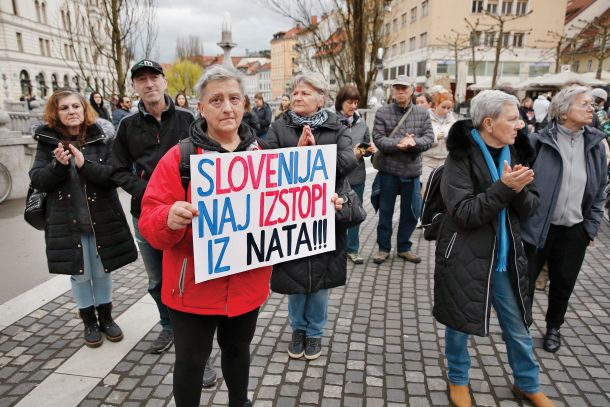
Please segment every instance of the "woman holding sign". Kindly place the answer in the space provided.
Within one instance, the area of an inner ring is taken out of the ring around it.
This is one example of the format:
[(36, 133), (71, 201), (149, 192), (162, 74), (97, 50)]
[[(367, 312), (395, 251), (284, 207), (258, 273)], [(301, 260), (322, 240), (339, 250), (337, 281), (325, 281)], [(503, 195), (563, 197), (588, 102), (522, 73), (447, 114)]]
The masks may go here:
[[(290, 358), (299, 358), (303, 356), (310, 361), (319, 357), (322, 349), (321, 340), (327, 316), (329, 288), (345, 285), (347, 264), (346, 249), (347, 237), (346, 228), (337, 223), (335, 231), (336, 250), (275, 265), (271, 281), (271, 289), (275, 292), (289, 295), (288, 304), (289, 318), (292, 330), (292, 338), (288, 351)], [(326, 83), (318, 74), (297, 75), (292, 82), (292, 107), (271, 125), (267, 137), (267, 142), (271, 148), (281, 148), (320, 145), (337, 144), (336, 186), (342, 186), (344, 180), (358, 165), (347, 130), (341, 123), (336, 114), (324, 109), (326, 93)]]

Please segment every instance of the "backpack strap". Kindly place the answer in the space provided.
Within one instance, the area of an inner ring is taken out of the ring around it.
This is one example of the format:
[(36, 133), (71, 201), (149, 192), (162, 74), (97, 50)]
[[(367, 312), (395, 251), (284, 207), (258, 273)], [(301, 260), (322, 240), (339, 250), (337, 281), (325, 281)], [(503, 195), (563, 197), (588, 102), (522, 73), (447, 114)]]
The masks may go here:
[(196, 147), (189, 137), (187, 137), (179, 142), (180, 160), (179, 169), (181, 181), (183, 187), (185, 192), (185, 201), (187, 200), (188, 194), (188, 189), (190, 181), (191, 176), (190, 171), (190, 156), (197, 153), (197, 149)]

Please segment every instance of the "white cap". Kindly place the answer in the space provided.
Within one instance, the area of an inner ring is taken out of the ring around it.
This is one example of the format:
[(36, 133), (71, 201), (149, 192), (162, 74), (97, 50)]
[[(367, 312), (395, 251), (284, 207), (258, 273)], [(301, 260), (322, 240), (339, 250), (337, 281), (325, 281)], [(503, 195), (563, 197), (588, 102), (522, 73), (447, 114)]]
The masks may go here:
[(604, 100), (607, 100), (608, 96), (608, 94), (604, 89), (598, 88), (596, 88), (591, 90), (591, 95), (595, 98), (600, 98)]

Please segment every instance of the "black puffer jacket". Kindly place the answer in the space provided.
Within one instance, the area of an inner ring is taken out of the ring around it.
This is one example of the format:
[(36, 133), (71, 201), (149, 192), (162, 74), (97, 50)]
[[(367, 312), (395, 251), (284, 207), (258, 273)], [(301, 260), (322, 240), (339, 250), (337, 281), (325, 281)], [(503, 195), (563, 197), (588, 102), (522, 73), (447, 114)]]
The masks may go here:
[[(274, 265), (271, 280), (271, 290), (283, 294), (312, 293), (320, 290), (344, 285), (346, 280), (346, 251), (347, 239), (346, 228), (337, 223), (335, 228), (336, 250), (308, 257)], [(346, 176), (357, 167), (357, 161), (351, 146), (351, 140), (347, 133), (347, 129), (341, 124), (334, 113), (329, 112), (327, 121), (321, 126), (312, 130), (317, 145), (324, 145), (337, 144), (336, 186), (342, 186)], [(296, 147), (303, 128), (293, 124), (289, 115), (285, 114), (280, 118), (273, 122), (267, 135), (266, 141), (271, 149), (278, 148)]]
[[(534, 185), (527, 186), (518, 194), (499, 180), (493, 183), (482, 153), (470, 134), (472, 123), (464, 120), (456, 122), (450, 130), (447, 141), (448, 154), (441, 183), (441, 191), (447, 211), (437, 242), (435, 257), (434, 317), (443, 324), (462, 332), (482, 336), (488, 336), (491, 304), (491, 287), (495, 273), (496, 253), (497, 216), (503, 207), (508, 206), (509, 266), (507, 270), (510, 274), (516, 299), (525, 325), (529, 326), (532, 321), (528, 287), (527, 261), (520, 236), (520, 220), (532, 214), (539, 202), (538, 192)], [(512, 165), (529, 162), (533, 156), (533, 150), (524, 134), (519, 134), (514, 145), (510, 148)]]
[(83, 254), (80, 237), (87, 229), (94, 233), (102, 263), (107, 273), (137, 260), (137, 250), (118, 197), (116, 186), (110, 179), (111, 169), (110, 163), (112, 135), (112, 125), (106, 135), (98, 123), (88, 128), (85, 145), (81, 149), (86, 162), (79, 170), (62, 165), (54, 158), (53, 151), (58, 146), (59, 136), (55, 130), (44, 125), (36, 129), (34, 137), (38, 142), (35, 161), (29, 174), (33, 187), (48, 193), (47, 198), (45, 237), (48, 267), (51, 273), (72, 275), (83, 274)]

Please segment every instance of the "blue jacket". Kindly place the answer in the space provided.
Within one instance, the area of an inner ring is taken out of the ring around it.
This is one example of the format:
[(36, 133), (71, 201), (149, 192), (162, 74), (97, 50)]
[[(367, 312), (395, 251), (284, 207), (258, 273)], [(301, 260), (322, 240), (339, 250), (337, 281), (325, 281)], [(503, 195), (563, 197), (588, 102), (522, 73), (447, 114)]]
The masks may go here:
[[(536, 157), (532, 167), (535, 175), (535, 183), (540, 193), (540, 204), (534, 214), (524, 220), (521, 231), (523, 240), (539, 248), (544, 246), (550, 226), (550, 220), (558, 198), (562, 176), (562, 159), (556, 142), (557, 132), (557, 123), (553, 122), (539, 133), (530, 134), (530, 140), (536, 152)], [(605, 151), (602, 142), (604, 135), (601, 131), (586, 125), (584, 130), (587, 179), (582, 205), (582, 210), (585, 230), (590, 240), (595, 240), (603, 215), (603, 209), (606, 198), (605, 189), (607, 182), (607, 164)]]

